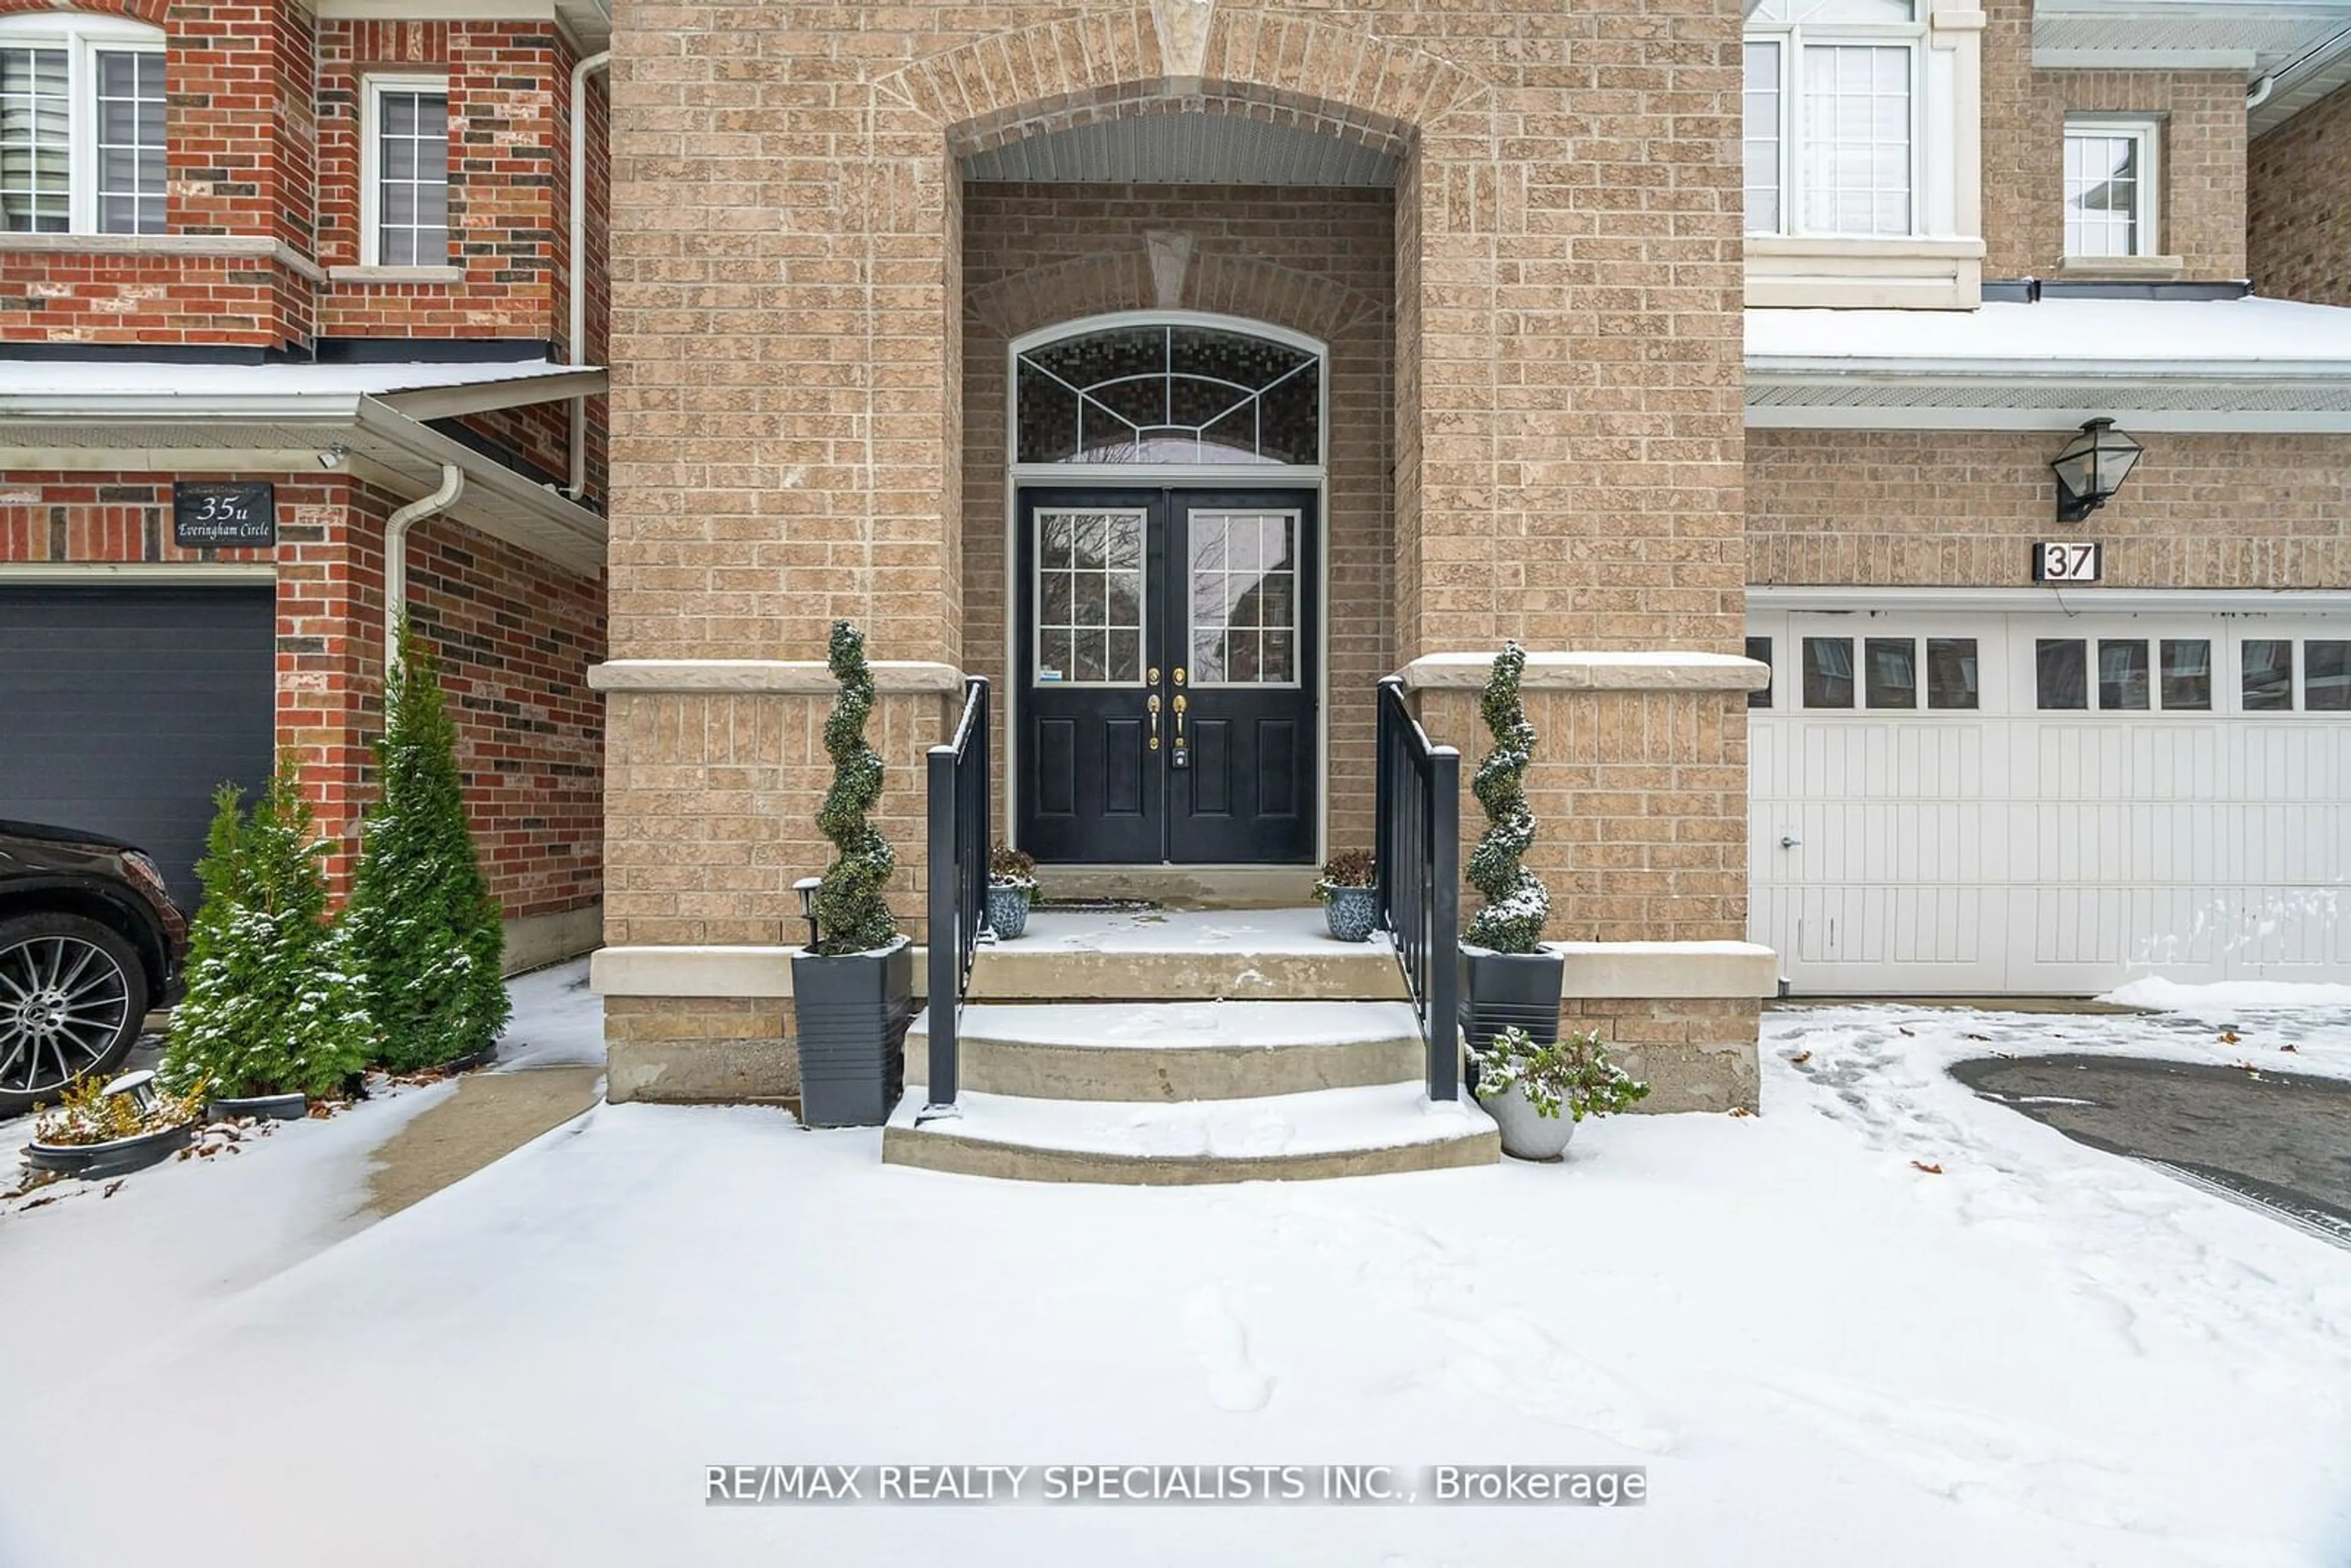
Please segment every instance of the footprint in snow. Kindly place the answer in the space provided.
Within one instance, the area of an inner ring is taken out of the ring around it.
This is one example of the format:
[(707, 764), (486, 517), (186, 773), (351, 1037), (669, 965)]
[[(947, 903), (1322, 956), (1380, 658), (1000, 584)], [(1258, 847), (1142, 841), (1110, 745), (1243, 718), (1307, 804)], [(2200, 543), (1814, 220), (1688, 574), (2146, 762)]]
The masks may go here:
[(1183, 1305), (1186, 1344), (1205, 1370), (1209, 1400), (1221, 1411), (1249, 1415), (1262, 1410), (1270, 1400), (1275, 1381), (1257, 1369), (1249, 1358), (1246, 1328), (1231, 1309), (1221, 1286), (1204, 1285), (1192, 1291)]

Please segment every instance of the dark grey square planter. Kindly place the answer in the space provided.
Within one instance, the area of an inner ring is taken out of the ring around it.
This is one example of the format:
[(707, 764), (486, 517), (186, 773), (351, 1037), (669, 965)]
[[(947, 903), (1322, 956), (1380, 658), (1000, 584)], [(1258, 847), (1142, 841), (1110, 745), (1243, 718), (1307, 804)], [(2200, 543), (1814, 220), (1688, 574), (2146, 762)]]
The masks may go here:
[(1558, 1040), (1564, 955), (1548, 950), (1528, 955), (1504, 954), (1464, 945), (1459, 953), (1459, 1012), (1464, 1047), (1473, 1052), (1484, 1051), (1497, 1033), (1514, 1025), (1523, 1030), (1540, 1044)]
[(803, 1124), (826, 1127), (882, 1125), (904, 1092), (904, 1040), (913, 1017), (913, 946), (903, 936), (889, 947), (871, 953), (834, 957), (798, 955), (793, 959), (794, 1004), (800, 1071)]

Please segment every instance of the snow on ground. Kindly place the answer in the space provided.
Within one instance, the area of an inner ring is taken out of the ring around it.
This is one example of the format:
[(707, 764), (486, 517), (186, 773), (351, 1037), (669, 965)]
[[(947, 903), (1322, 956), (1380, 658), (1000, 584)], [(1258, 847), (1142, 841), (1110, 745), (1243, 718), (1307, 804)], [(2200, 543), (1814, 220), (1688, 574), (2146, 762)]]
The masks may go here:
[(499, 1045), (496, 1071), (573, 1064), (604, 1065), (602, 998), (589, 989), (589, 959), (583, 957), (513, 977), (507, 985), (515, 1012)]
[[(1270, 1001), (1226, 999), (1196, 1003), (1040, 1005), (972, 1003), (959, 1012), (958, 1037), (1118, 1049), (1148, 1050), (1264, 1047), (1312, 1044), (1332, 1045), (1405, 1040), (1419, 1041), (1417, 1016), (1408, 1002)], [(928, 1034), (927, 1014), (918, 1014), (910, 1031), (918, 1038)]]
[(2131, 981), (2100, 999), (2120, 1005), (2216, 1017), (2233, 1012), (2351, 1008), (2351, 985), (2312, 982), (2241, 981), (2189, 984), (2151, 976)]
[[(1583, 1128), (1566, 1162), (1334, 1182), (1160, 1189), (1016, 1185), (879, 1166), (872, 1132), (802, 1133), (776, 1110), (604, 1105), (460, 1184), (234, 1295), (194, 1304), (160, 1292), (108, 1362), (62, 1354), (52, 1285), (113, 1266), (37, 1233), (88, 1215), (34, 1214), (0, 1224), (0, 1388), (40, 1421), (0, 1428), (0, 1563), (120, 1565), (166, 1547), (176, 1564), (495, 1563), (1191, 1563), (1209, 1559), (1408, 1565), (1480, 1563), (2339, 1565), (2351, 1554), (2351, 1254), (1975, 1099), (1941, 1069), (1976, 1049), (2189, 1051), (2175, 1019), (2047, 1018), (1872, 1007), (1781, 1012), (1766, 1020), (1764, 1116), (1629, 1116)], [(1040, 1509), (705, 1508), (704, 1467), (744, 1462), (1428, 1463), (1509, 1460), (1647, 1464), (1655, 1500), (1614, 1513), (1537, 1508)], [(2304, 1037), (2343, 1050), (2338, 1015), (2313, 1018)]]
[[(1256, 910), (1102, 912), (1042, 909), (1032, 912), (1020, 948), (1030, 952), (1046, 946), (1061, 951), (1132, 954), (1241, 952), (1271, 956), (1332, 956), (1334, 951), (1322, 911), (1311, 907)], [(1387, 935), (1376, 932), (1369, 941), (1343, 950), (1351, 954), (1387, 950)]]

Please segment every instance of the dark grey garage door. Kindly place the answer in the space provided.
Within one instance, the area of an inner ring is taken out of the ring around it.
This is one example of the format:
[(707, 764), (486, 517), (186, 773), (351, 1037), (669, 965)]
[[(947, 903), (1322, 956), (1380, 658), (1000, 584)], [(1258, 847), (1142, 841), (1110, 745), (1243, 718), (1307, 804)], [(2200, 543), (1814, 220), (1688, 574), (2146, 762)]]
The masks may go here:
[(193, 867), (202, 853), (214, 789), (225, 780), (256, 790), (270, 771), (274, 746), (275, 622), (272, 588), (86, 588), (47, 586), (0, 587), (0, 817), (73, 826), (124, 838), (150, 850), (184, 905), (193, 910), (199, 892)]

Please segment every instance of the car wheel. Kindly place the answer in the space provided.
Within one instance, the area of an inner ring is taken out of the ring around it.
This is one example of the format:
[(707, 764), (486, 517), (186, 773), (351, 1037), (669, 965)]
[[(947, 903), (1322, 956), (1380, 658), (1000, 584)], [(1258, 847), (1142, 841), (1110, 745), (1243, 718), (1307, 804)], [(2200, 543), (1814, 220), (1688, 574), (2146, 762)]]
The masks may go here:
[(84, 916), (58, 914), (24, 915), (0, 922), (0, 1114), (15, 1113), (58, 1097), (66, 1087), (81, 1079), (108, 1071), (120, 1062), (135, 1042), (148, 1008), (148, 986), (142, 967), (132, 946), (114, 930)]

